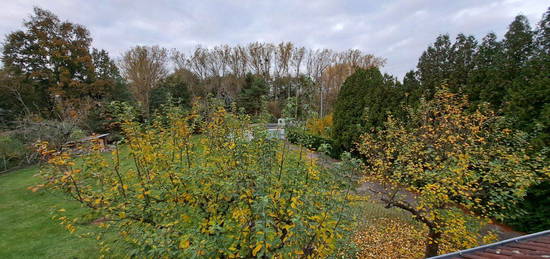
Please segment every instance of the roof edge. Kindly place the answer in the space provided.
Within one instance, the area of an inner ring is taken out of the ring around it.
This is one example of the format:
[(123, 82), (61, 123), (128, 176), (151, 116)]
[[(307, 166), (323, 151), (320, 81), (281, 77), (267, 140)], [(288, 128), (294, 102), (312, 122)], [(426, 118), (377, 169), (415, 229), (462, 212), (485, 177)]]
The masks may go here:
[(547, 231), (543, 231), (526, 235), (521, 236), (493, 243), (480, 246), (455, 252), (437, 256), (428, 258), (429, 259), (441, 259), (454, 257), (463, 255), (464, 254), (476, 252), (478, 251), (503, 245), (528, 239), (544, 235), (550, 235), (550, 230), (545, 230)]

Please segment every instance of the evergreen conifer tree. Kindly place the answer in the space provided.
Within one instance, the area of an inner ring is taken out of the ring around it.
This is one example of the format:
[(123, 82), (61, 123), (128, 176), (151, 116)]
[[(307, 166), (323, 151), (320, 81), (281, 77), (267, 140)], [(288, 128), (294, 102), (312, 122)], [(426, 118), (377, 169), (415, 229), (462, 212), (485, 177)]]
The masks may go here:
[(268, 87), (266, 82), (262, 77), (250, 74), (246, 74), (245, 83), (243, 87), (240, 91), (237, 102), (239, 107), (244, 108), (245, 112), (252, 115), (257, 115), (260, 113), (262, 104), (261, 97), (268, 94)]
[(367, 121), (365, 121), (365, 115), (367, 115), (369, 122), (369, 126), (375, 126), (382, 109), (380, 103), (387, 100), (377, 99), (383, 95), (383, 90), (385, 82), (384, 78), (377, 67), (373, 67), (368, 69), (357, 69), (351, 76), (347, 78), (342, 86), (335, 104), (334, 115), (333, 139), (335, 144), (335, 149), (338, 153), (347, 150), (352, 150), (355, 142), (364, 131)]

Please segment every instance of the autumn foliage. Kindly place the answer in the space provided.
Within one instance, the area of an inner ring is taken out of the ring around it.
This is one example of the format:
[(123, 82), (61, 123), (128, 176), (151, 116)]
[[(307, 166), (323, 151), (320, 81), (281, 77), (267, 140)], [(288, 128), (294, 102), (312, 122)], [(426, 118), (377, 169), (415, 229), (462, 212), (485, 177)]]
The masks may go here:
[(404, 259), (419, 258), (423, 258), (423, 251), (425, 244), (424, 236), (426, 231), (414, 225), (398, 219), (388, 218), (382, 218), (374, 219), (356, 233), (353, 239), (357, 245), (359, 250), (357, 254), (357, 258), (400, 258)]
[(364, 134), (358, 146), (360, 153), (366, 157), (365, 180), (380, 182), (386, 185), (387, 189), (379, 192), (380, 198), (390, 207), (396, 207), (411, 213), (414, 218), (428, 227), (426, 256), (434, 256), (441, 251), (442, 246), (448, 247), (452, 250), (469, 248), (483, 241), (478, 226), (488, 221), (490, 217), (501, 218), (504, 211), (523, 197), (528, 187), (537, 182), (549, 171), (539, 156), (529, 155), (525, 134), (508, 129), (505, 122), (488, 109), (481, 108), (474, 112), (467, 112), (468, 103), (466, 97), (461, 97), (444, 89), (437, 92), (433, 100), (421, 102), (418, 109), (409, 111), (408, 124), (389, 117), (385, 125), (385, 129), (372, 134)]
[(307, 120), (306, 125), (307, 131), (312, 134), (320, 136), (329, 138), (331, 136), (331, 132), (333, 124), (333, 114), (329, 114), (325, 116), (320, 118), (311, 118)]
[[(298, 257), (319, 258), (337, 254), (344, 255), (351, 242), (346, 239), (352, 228), (347, 198), (350, 192), (349, 184), (327, 171), (322, 169), (299, 152), (291, 153), (276, 141), (267, 138), (267, 131), (249, 126), (249, 117), (227, 113), (223, 108), (218, 108), (206, 118), (199, 118), (197, 113), (186, 114), (172, 107), (165, 117), (154, 119), (150, 125), (141, 125), (127, 116), (122, 125), (125, 135), (124, 152), (117, 147), (110, 156), (102, 154), (92, 145), (88, 150), (89, 154), (76, 159), (68, 152), (48, 150), (45, 142), (40, 146), (42, 153), (50, 166), (41, 170), (46, 186), (60, 190), (89, 208), (90, 214), (99, 219), (108, 233), (116, 233), (116, 242), (103, 242), (102, 251), (107, 252), (122, 248), (125, 255), (143, 257), (189, 258), (194, 257), (212, 258), (273, 257), (279, 258)], [(64, 221), (69, 230), (75, 231), (72, 220)], [(191, 135), (198, 130), (202, 135)], [(127, 152), (129, 159), (124, 159)]]

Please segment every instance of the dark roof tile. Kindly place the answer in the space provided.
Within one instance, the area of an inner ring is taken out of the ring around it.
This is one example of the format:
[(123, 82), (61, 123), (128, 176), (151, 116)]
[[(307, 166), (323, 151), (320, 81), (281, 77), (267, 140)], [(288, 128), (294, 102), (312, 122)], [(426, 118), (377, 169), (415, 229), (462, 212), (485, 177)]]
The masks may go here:
[(518, 237), (474, 248), (434, 257), (431, 259), (458, 259), (462, 258), (475, 259), (502, 259), (506, 258), (515, 259), (533, 259), (550, 258), (550, 230)]

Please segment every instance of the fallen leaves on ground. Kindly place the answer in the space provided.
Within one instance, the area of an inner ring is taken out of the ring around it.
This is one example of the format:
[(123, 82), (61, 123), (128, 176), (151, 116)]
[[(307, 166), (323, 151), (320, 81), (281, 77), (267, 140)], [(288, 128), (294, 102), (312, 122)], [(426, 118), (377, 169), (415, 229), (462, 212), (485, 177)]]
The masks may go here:
[(362, 258), (422, 258), (424, 253), (426, 231), (416, 226), (398, 219), (382, 218), (370, 220), (366, 226), (355, 235), (354, 240), (359, 249), (357, 257)]

